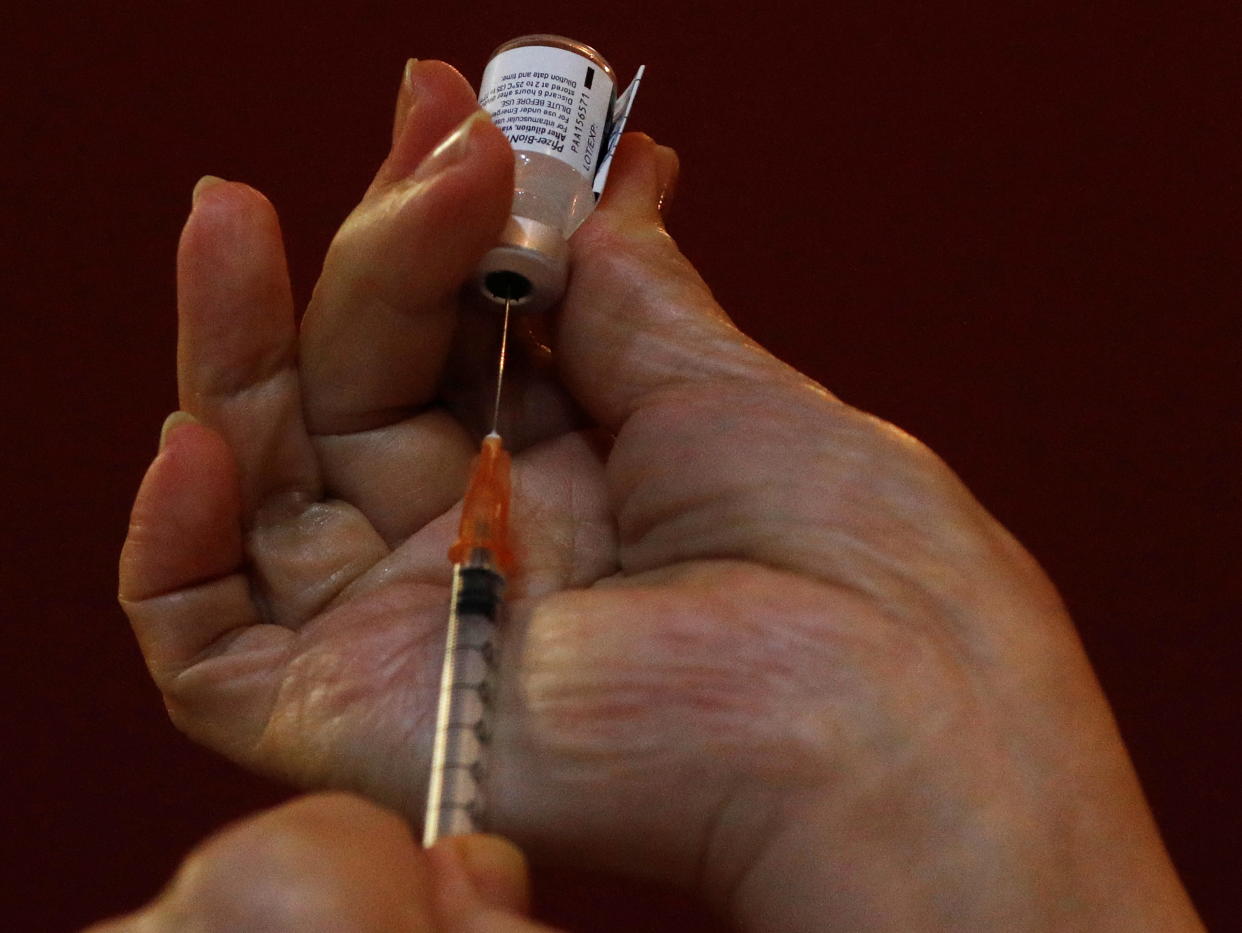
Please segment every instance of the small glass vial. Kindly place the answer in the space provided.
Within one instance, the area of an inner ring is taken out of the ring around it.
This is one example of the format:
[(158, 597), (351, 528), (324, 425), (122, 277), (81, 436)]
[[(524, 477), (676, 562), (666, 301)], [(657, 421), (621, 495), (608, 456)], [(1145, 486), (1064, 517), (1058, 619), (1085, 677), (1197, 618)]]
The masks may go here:
[(606, 60), (590, 46), (564, 37), (540, 34), (521, 37), (502, 44), (493, 52), (481, 81), (479, 102), (510, 141), (515, 153), (515, 189), (510, 216), (498, 245), (487, 253), (476, 271), (477, 286), (486, 298), (501, 305), (510, 299), (514, 307), (532, 311), (545, 310), (561, 299), (568, 275), (568, 238), (594, 207), (593, 181), (609, 139), (611, 115), (616, 101), (616, 74)]

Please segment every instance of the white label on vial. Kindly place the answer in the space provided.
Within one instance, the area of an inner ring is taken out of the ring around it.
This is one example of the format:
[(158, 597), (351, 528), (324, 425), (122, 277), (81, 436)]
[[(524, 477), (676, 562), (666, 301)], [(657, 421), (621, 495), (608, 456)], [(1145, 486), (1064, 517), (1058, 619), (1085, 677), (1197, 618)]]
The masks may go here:
[(612, 82), (604, 72), (587, 58), (565, 49), (543, 46), (523, 46), (502, 52), (489, 62), (482, 78), (479, 102), (516, 149), (552, 155), (574, 168), (589, 181), (593, 180), (600, 157), (608, 142), (604, 137), (614, 88)]
[(598, 166), (593, 184), (594, 195), (598, 201), (604, 189), (617, 144), (626, 124), (645, 70), (645, 66), (640, 66), (635, 76), (628, 87), (617, 99), (611, 115), (611, 128), (606, 145), (603, 161)]

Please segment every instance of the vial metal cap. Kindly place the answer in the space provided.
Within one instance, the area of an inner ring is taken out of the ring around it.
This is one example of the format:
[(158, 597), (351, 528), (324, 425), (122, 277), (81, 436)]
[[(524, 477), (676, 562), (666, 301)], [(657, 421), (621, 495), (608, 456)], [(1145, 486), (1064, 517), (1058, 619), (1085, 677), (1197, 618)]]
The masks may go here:
[(568, 275), (568, 246), (560, 231), (551, 226), (525, 217), (510, 216), (501, 235), (499, 243), (486, 254), (476, 268), (475, 279), (479, 290), (485, 298), (502, 307), (509, 298), (514, 308), (532, 312), (546, 311), (560, 299), (565, 289)]

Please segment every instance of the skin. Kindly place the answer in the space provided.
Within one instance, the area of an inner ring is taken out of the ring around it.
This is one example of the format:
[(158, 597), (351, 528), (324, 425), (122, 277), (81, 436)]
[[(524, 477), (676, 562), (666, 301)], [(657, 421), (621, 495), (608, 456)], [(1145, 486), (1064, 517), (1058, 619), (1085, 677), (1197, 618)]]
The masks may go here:
[[(740, 334), (664, 229), (661, 213), (677, 174), (675, 154), (633, 134), (620, 147), (604, 201), (571, 241), (573, 278), (553, 328), (531, 321), (518, 330), (501, 429), (515, 454), (513, 522), (520, 572), (512, 582), (490, 796), (492, 826), (533, 855), (681, 885), (748, 930), (1193, 930), (1201, 927), (1164, 850), (1108, 708), (1056, 592), (1034, 561), (925, 446), (893, 426), (847, 405)], [(495, 317), (461, 305), (458, 289), (505, 222), (512, 184), (512, 152), (488, 122), (470, 119), (453, 141), (440, 141), (475, 110), (473, 91), (448, 65), (417, 62), (402, 81), (391, 152), (332, 245), (299, 331), (295, 322), (276, 215), (261, 194), (233, 181), (200, 185), (178, 252), (180, 406), (138, 494), (121, 565), (121, 598), (174, 722), (192, 737), (247, 766), (309, 788), (349, 789), (420, 821), (447, 594), (447, 559), (468, 464), (486, 423)]]
[(520, 852), (508, 842), (493, 836), (456, 837), (425, 852), (413, 842), (407, 824), (397, 815), (348, 794), (311, 795), (223, 829), (198, 847), (152, 904), (132, 915), (94, 926), (86, 933), (153, 933), (165, 930), (230, 933), (241, 930), (294, 931), (301, 933), (390, 933), (431, 930), (458, 933), (539, 933), (550, 928), (524, 918), (530, 906), (526, 864)]

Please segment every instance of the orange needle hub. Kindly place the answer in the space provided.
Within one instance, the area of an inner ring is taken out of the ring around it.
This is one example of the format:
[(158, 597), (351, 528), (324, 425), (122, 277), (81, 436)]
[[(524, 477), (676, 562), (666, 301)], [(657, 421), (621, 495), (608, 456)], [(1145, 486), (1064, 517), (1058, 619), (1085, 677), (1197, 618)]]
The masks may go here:
[(497, 569), (506, 576), (512, 571), (514, 561), (508, 538), (508, 518), (510, 498), (510, 457), (498, 435), (490, 434), (483, 439), (480, 452), (473, 465), (464, 500), (458, 538), (449, 550), (449, 560), (457, 564), (467, 563), (481, 550), (487, 552)]

